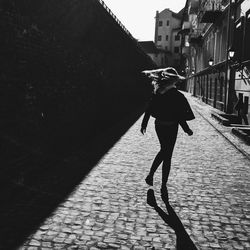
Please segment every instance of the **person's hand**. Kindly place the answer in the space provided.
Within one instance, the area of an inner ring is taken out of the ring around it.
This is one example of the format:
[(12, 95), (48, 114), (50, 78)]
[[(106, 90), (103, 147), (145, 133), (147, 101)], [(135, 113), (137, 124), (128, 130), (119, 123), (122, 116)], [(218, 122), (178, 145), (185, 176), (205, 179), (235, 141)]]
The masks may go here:
[(190, 136), (194, 135), (193, 134), (193, 132), (190, 128), (186, 133)]
[(146, 128), (145, 127), (141, 127), (140, 132), (144, 135), (146, 132)]

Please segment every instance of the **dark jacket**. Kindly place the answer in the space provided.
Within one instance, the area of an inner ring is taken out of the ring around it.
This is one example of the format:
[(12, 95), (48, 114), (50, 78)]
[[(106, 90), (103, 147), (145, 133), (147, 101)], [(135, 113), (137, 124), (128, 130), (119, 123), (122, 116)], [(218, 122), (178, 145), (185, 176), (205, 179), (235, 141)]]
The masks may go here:
[(186, 121), (190, 120), (195, 119), (195, 117), (189, 104), (187, 100), (183, 94), (174, 87), (163, 94), (156, 93), (155, 95), (153, 93), (145, 113), (142, 124), (142, 128), (146, 128), (148, 121), (151, 116), (161, 121), (166, 122), (175, 122), (180, 124), (186, 133), (189, 128)]

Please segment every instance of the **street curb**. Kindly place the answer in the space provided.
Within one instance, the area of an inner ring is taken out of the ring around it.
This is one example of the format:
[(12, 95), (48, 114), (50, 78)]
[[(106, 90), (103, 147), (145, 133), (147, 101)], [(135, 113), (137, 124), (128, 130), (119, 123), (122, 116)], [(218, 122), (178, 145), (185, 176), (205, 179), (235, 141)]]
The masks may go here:
[(183, 93), (185, 96), (189, 101), (191, 105), (208, 123), (219, 133), (231, 144), (239, 151), (250, 161), (250, 146), (236, 135), (232, 133), (232, 128), (230, 127), (225, 126), (221, 124), (216, 120), (212, 117), (212, 113), (216, 112), (216, 109), (211, 106), (206, 104), (200, 100), (196, 97), (192, 96), (190, 93), (184, 92)]

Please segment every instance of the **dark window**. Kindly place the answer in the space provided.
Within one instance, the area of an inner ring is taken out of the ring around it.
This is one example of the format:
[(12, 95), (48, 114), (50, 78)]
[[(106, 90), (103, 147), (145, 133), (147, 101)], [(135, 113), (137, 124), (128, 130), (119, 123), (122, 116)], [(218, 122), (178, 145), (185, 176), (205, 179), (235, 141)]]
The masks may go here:
[(161, 41), (162, 37), (160, 34), (158, 37), (158, 41)]
[(179, 35), (175, 35), (175, 41), (179, 41), (180, 40), (180, 36)]
[(243, 32), (243, 17), (237, 21), (237, 22), (235, 26), (234, 33), (234, 40), (233, 45), (235, 49), (235, 55), (234, 59), (237, 59), (238, 61), (242, 59), (242, 50)]
[(169, 21), (168, 19), (166, 25), (169, 26)]
[(163, 22), (161, 21), (159, 21), (159, 26), (162, 26)]
[(174, 53), (179, 53), (179, 47), (174, 47)]
[(168, 41), (169, 36), (167, 34), (166, 37), (166, 41)]
[(165, 46), (165, 50), (168, 50), (168, 46)]
[(212, 78), (210, 78), (210, 82), (209, 91), (209, 98), (212, 99), (212, 91), (213, 89), (212, 84), (213, 86)]
[(206, 103), (208, 103), (209, 93), (208, 95), (209, 91), (209, 77), (207, 74), (206, 79)]
[(220, 87), (220, 99), (219, 99), (222, 103), (224, 98), (224, 93), (223, 89), (224, 85), (224, 79), (222, 76), (220, 79), (220, 85), (219, 83)]

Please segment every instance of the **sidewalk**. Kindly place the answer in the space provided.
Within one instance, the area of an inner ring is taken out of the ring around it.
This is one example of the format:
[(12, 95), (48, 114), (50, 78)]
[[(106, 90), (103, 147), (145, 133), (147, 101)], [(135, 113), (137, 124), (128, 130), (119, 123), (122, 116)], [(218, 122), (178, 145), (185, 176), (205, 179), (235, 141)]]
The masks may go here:
[[(41, 249), (88, 249), (92, 250), (101, 249), (133, 249), (137, 250), (150, 249), (175, 249), (176, 236), (173, 231), (146, 202), (146, 195), (148, 188), (144, 180), (151, 163), (159, 148), (154, 129), (153, 119), (150, 119), (146, 135), (142, 136), (139, 132), (142, 116), (99, 162), (81, 183), (27, 241), (20, 249), (36, 250)], [(189, 95), (185, 94), (194, 110), (196, 119), (189, 123), (194, 132), (193, 136), (189, 137), (180, 129), (173, 157), (169, 181), (169, 202), (182, 222), (186, 230), (198, 249), (206, 250), (223, 249), (227, 250), (236, 249), (250, 250), (250, 240), (249, 236), (250, 228), (250, 177), (248, 151), (237, 138), (233, 136), (227, 128), (222, 126), (209, 116), (210, 108)], [(160, 168), (156, 174), (154, 182), (157, 201), (164, 208), (160, 196), (160, 187), (161, 173)]]
[(248, 145), (242, 140), (238, 137), (232, 133), (232, 127), (227, 127), (221, 124), (211, 116), (211, 112), (217, 113), (217, 110), (211, 106), (206, 104), (199, 99), (195, 97), (191, 96), (191, 94), (189, 93), (184, 93), (185, 95), (189, 100), (193, 107), (195, 107), (196, 111), (206, 120), (223, 136), (235, 147), (250, 160), (250, 146)]

